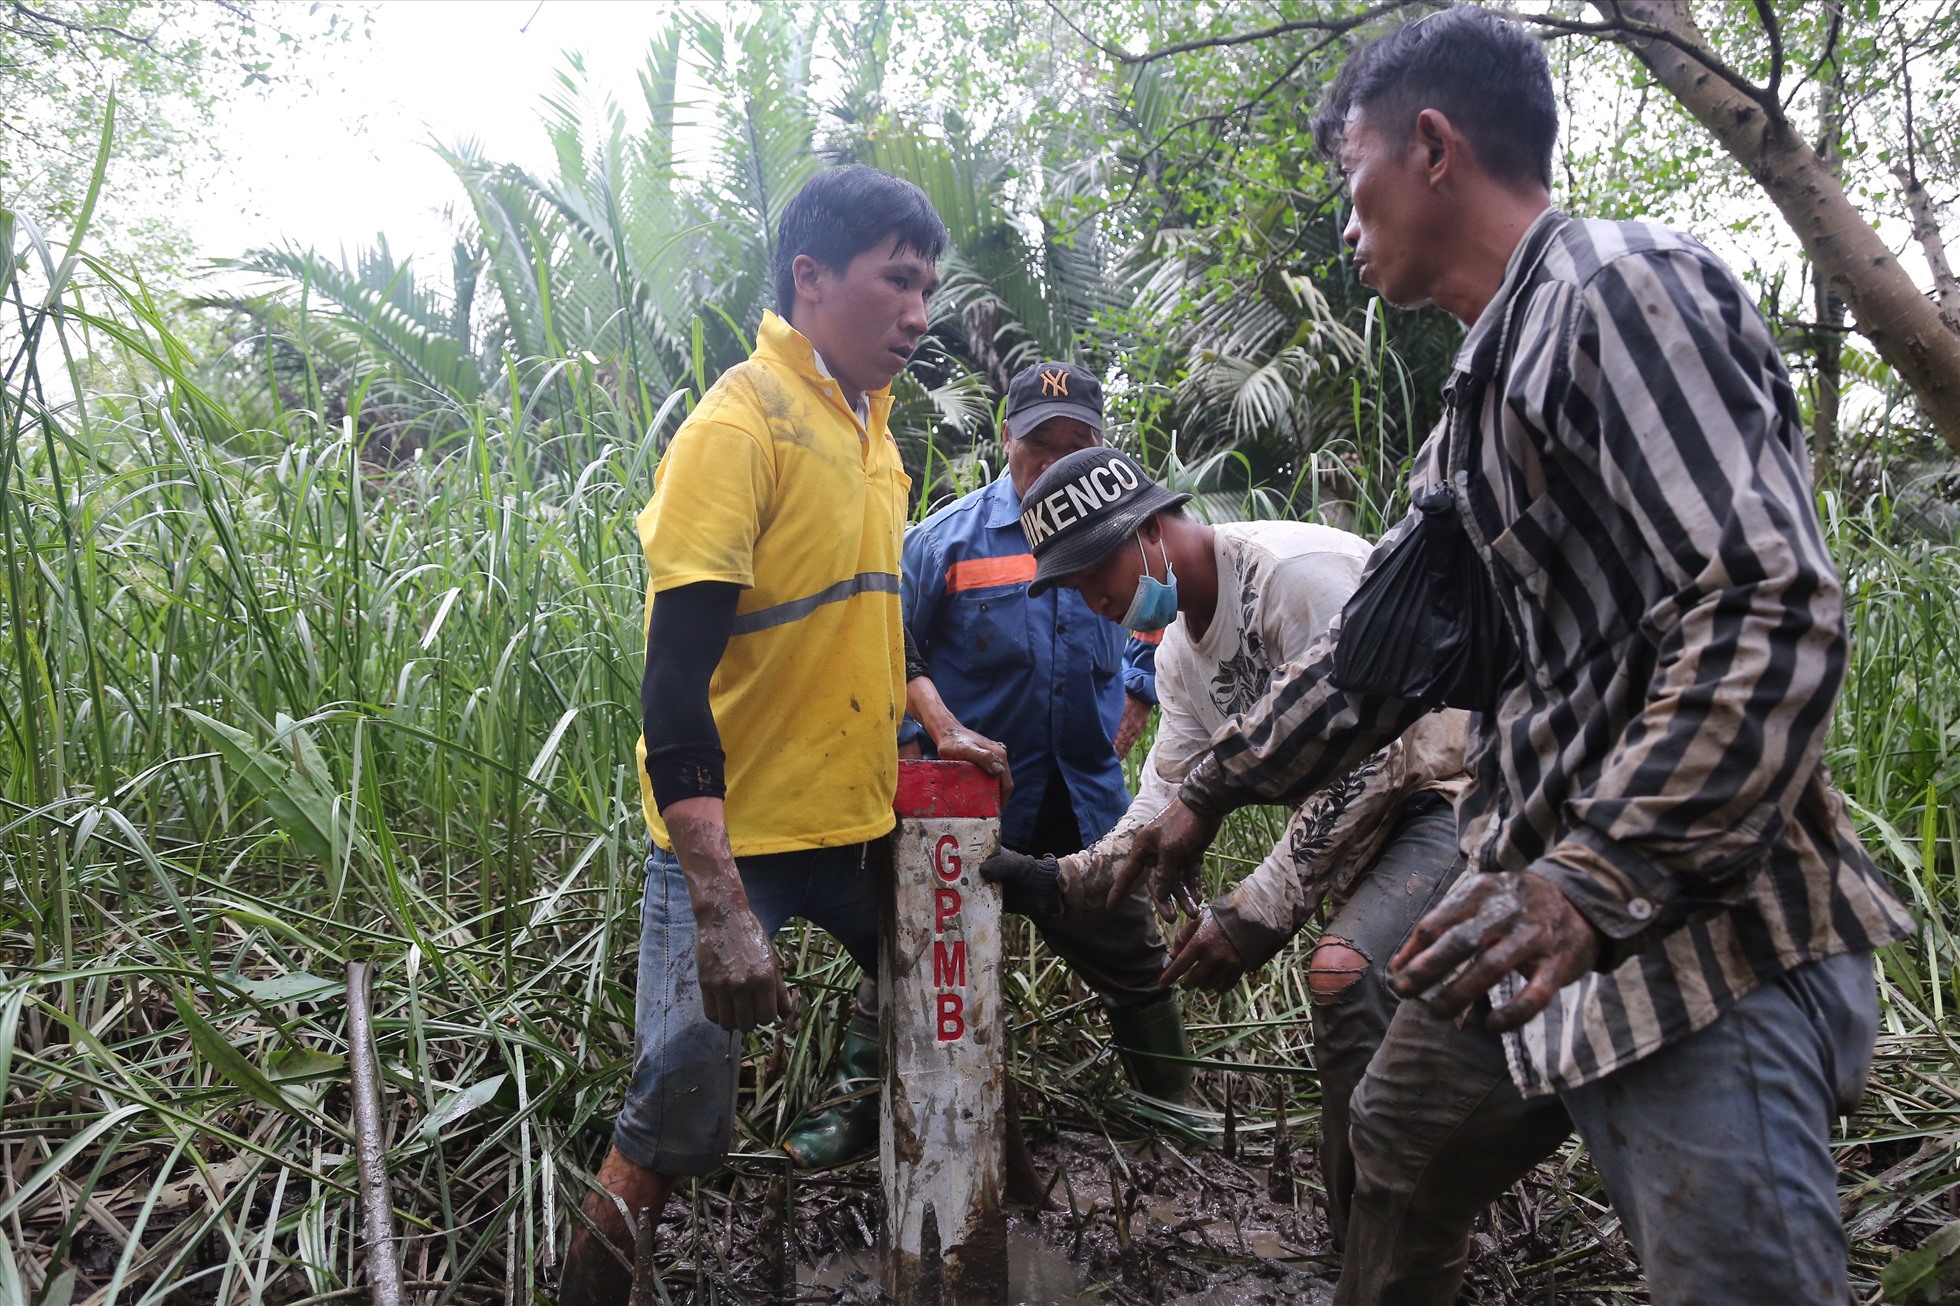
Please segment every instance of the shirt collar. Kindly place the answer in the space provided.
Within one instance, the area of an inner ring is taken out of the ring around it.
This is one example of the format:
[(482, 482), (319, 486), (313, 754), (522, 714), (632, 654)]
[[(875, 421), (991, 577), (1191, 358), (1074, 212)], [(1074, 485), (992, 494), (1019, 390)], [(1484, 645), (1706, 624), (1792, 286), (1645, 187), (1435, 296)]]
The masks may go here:
[[(868, 395), (861, 394), (854, 412), (860, 424), (868, 429), (870, 420), (870, 400)], [(820, 352), (811, 348), (811, 356), (817, 373), (824, 379), (834, 381), (834, 376)]]
[[(757, 334), (755, 355), (786, 366), (814, 386), (835, 385), (834, 378), (808, 339), (777, 314), (766, 310)], [(881, 428), (888, 419), (892, 403), (890, 386), (863, 395), (856, 415), (866, 431), (870, 431), (875, 420)]]
[(1546, 228), (1565, 219), (1555, 208), (1547, 206), (1527, 227), (1510, 256), (1499, 288), (1468, 332), (1455, 357), (1453, 371), (1461, 375), (1473, 371), (1475, 357), (1490, 335), (1501, 330), (1512, 301), (1523, 281), (1531, 275), (1547, 242), (1539, 238)]
[(1020, 497), (1015, 491), (1010, 474), (1004, 471), (996, 480), (988, 485), (982, 492), (986, 499), (985, 525), (990, 528), (1002, 528), (1010, 526), (1018, 526), (1021, 507)]

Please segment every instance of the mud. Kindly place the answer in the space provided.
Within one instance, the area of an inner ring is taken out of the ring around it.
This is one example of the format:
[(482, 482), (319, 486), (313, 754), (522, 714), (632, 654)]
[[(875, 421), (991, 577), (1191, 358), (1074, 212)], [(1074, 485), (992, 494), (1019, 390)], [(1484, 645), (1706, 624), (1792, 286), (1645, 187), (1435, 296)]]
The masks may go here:
[[(1010, 1303), (1120, 1303), (1133, 1306), (1261, 1306), (1271, 1303), (1330, 1303), (1339, 1262), (1326, 1231), (1321, 1184), (1309, 1138), (1282, 1149), (1277, 1171), (1262, 1165), (1271, 1136), (1256, 1125), (1236, 1130), (1238, 1147), (1259, 1146), (1255, 1157), (1161, 1141), (1112, 1145), (1104, 1136), (1066, 1128), (1050, 1135), (1030, 1128), (1033, 1164), (1046, 1190), (1046, 1207), (1010, 1206), (1006, 1246)], [(724, 1175), (704, 1183), (696, 1201), (671, 1204), (662, 1232), (664, 1286), (672, 1302), (885, 1303), (878, 1276), (884, 1219), (874, 1162), (798, 1179), (791, 1236), (796, 1288), (770, 1275), (758, 1252), (778, 1236), (765, 1215), (762, 1175)], [(1478, 1306), (1613, 1306), (1645, 1300), (1634, 1264), (1610, 1214), (1600, 1209), (1579, 1229), (1555, 1212), (1598, 1200), (1555, 1160), (1501, 1199), (1475, 1227), (1463, 1301)]]
[[(1064, 1248), (1049, 1241), (1036, 1223), (1018, 1219), (1010, 1224), (1007, 1242), (1009, 1273), (1008, 1301), (1016, 1306), (1079, 1306), (1123, 1299), (1120, 1286), (1094, 1281)], [(1163, 1299), (1166, 1306), (1259, 1306), (1282, 1302), (1316, 1306), (1332, 1302), (1332, 1284), (1305, 1275), (1251, 1268), (1193, 1293)], [(840, 1303), (880, 1303), (885, 1300), (874, 1279), (875, 1255), (836, 1253), (817, 1266), (807, 1268), (799, 1277), (799, 1299)]]
[[(1007, 1302), (1051, 1302), (1065, 1306), (1095, 1302), (1149, 1302), (1163, 1306), (1261, 1306), (1267, 1302), (1332, 1302), (1333, 1265), (1312, 1182), (1292, 1184), (1295, 1202), (1270, 1201), (1275, 1177), (1212, 1151), (1188, 1151), (1170, 1143), (1111, 1146), (1098, 1134), (1066, 1132), (1033, 1142), (1035, 1169), (1047, 1187), (1046, 1208), (1012, 1207), (1007, 1222)], [(770, 1290), (768, 1268), (747, 1263), (742, 1251), (761, 1244), (763, 1231), (746, 1229), (759, 1203), (744, 1197), (739, 1179), (727, 1197), (724, 1247), (701, 1247), (661, 1268), (671, 1299), (864, 1303), (888, 1300), (877, 1286), (884, 1213), (872, 1167), (862, 1166), (799, 1181), (794, 1231), (796, 1291)], [(676, 1252), (692, 1242), (676, 1201), (661, 1236)], [(713, 1227), (720, 1194), (705, 1204)]]

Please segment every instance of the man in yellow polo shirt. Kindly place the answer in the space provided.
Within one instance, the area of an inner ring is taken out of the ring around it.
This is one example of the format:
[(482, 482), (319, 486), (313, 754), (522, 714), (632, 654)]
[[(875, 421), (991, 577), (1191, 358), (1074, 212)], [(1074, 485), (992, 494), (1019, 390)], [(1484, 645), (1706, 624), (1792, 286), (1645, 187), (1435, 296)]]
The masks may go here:
[(887, 428), (891, 382), (929, 326), (926, 305), (947, 236), (937, 214), (915, 185), (854, 165), (817, 174), (784, 210), (771, 271), (783, 317), (765, 314), (752, 358), (723, 374), (675, 435), (637, 525), (650, 572), (640, 780), (650, 837), (636, 993), (637, 1058), (612, 1143), (566, 1260), (561, 1306), (625, 1303), (631, 1274), (591, 1230), (629, 1259), (631, 1240), (617, 1204), (656, 1219), (676, 1178), (718, 1166), (731, 1140), (743, 1032), (790, 1011), (770, 939), (790, 917), (804, 917), (833, 934), (864, 970), (876, 972), (878, 905), (866, 845), (892, 829), (898, 724), (906, 708), (906, 668), (899, 594), (901, 540), (909, 483)]

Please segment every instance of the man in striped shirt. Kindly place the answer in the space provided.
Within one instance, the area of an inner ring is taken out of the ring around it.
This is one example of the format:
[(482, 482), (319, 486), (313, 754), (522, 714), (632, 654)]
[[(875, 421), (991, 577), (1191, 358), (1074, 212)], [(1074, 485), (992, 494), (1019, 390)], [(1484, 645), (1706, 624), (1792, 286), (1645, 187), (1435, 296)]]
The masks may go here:
[[(1338, 1301), (1416, 1303), (1454, 1300), (1476, 1212), (1578, 1128), (1660, 1302), (1842, 1303), (1848, 1289), (1828, 1130), (1861, 1094), (1878, 1020), (1870, 954), (1912, 928), (1856, 837), (1819, 757), (1847, 658), (1840, 588), (1815, 511), (1796, 400), (1770, 331), (1735, 276), (1692, 238), (1645, 223), (1571, 220), (1549, 207), (1556, 110), (1543, 51), (1517, 25), (1467, 5), (1408, 23), (1357, 54), (1339, 76), (1315, 133), (1345, 174), (1354, 210), (1346, 233), (1360, 278), (1401, 308), (1434, 303), (1470, 326), (1446, 390), (1446, 415), (1418, 457), (1410, 488), (1425, 507), (1447, 504), (1490, 585), (1506, 638), (1479, 721), (1458, 832), (1469, 870), (1390, 962), (1403, 1003), (1353, 1102), (1358, 1185)], [(1298, 803), (1437, 705), (1422, 696), (1338, 688), (1334, 661), (1355, 609), (1216, 740), (1163, 816), (1139, 834), (1127, 881), (1151, 872), (1161, 902), (1180, 894), (1227, 811), (1254, 802)], [(1501, 1135), (1476, 1126), (1483, 1105), (1510, 1092), (1543, 1104)], [(1377, 547), (1371, 574), (1418, 524), (1415, 512)]]

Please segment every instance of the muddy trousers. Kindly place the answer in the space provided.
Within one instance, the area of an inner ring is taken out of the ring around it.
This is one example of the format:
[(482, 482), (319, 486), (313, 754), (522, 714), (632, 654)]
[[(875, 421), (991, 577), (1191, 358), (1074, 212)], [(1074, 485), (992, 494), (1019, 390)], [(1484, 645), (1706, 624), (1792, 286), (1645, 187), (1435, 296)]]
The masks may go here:
[[(668, 1175), (703, 1175), (722, 1164), (733, 1135), (744, 1037), (717, 1026), (706, 1017), (700, 994), (694, 915), (683, 872), (674, 853), (655, 846), (647, 857), (635, 995), (636, 1056), (627, 1091), (614, 1127), (613, 1146), (634, 1164)], [(791, 919), (802, 918), (831, 934), (863, 969), (875, 974), (878, 958), (879, 906), (877, 862), (865, 844), (736, 858), (751, 910), (771, 938)]]
[[(636, 1049), (634, 1066), (613, 1133), (613, 1144), (629, 1161), (662, 1174), (705, 1174), (721, 1164), (733, 1135), (743, 1038), (710, 1022), (702, 1007), (695, 950), (695, 922), (684, 876), (674, 853), (654, 846), (646, 860), (635, 996)], [(831, 934), (865, 973), (875, 1008), (879, 921), (878, 860), (867, 843), (735, 859), (752, 910), (771, 938), (792, 919), (804, 919)], [(1164, 945), (1141, 889), (1129, 904), (1096, 916), (1104, 924), (1076, 949), (1055, 945), (1114, 1007), (1141, 1005), (1162, 993), (1156, 982), (1165, 964)]]
[(1336, 1306), (1448, 1306), (1460, 1290), (1473, 1220), (1487, 1205), (1561, 1145), (1574, 1127), (1585, 1142), (1645, 1274), (1655, 1306), (1842, 1306), (1848, 1299), (1846, 1248), (1828, 1139), (1835, 1118), (1856, 1106), (1869, 1067), (1879, 1014), (1870, 957), (1859, 953), (1801, 965), (1743, 999), (1713, 1024), (1589, 1085), (1528, 1101), (1511, 1084), (1500, 1038), (1438, 1019), (1417, 1001), (1402, 1004), (1354, 1099), (1351, 1135), (1358, 1177)]
[(1320, 1167), (1327, 1198), (1329, 1223), (1336, 1247), (1344, 1246), (1355, 1171), (1349, 1140), (1350, 1099), (1387, 1031), (1400, 1001), (1387, 984), (1386, 964), (1423, 914), (1445, 893), (1462, 866), (1454, 807), (1438, 794), (1415, 795), (1404, 807), (1399, 826), (1327, 924), (1320, 938), (1323, 944), (1344, 943), (1365, 959), (1366, 965), (1340, 993), (1324, 998), (1316, 992), (1311, 1013), (1314, 1059), (1321, 1087)]

